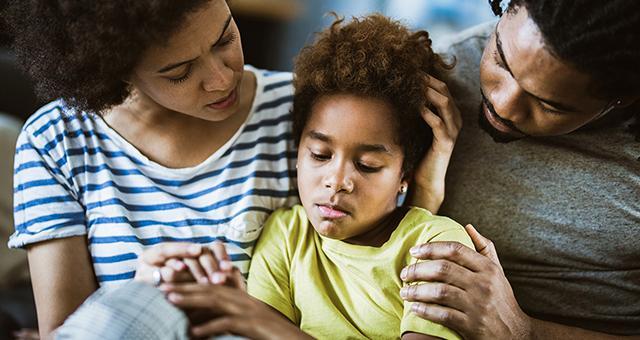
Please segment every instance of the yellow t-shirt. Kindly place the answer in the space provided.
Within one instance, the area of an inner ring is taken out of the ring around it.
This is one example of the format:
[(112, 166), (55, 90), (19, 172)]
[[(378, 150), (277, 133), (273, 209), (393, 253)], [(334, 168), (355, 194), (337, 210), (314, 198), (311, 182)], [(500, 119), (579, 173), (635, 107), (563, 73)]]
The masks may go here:
[(388, 241), (380, 247), (360, 246), (320, 236), (309, 222), (302, 206), (298, 205), (289, 209), (281, 209), (273, 213), (267, 221), (254, 251), (248, 281), (248, 290), (250, 294), (275, 308), (310, 335), (320, 339), (379, 339), (398, 338), (406, 331), (421, 333), (448, 339), (460, 339), (457, 334), (444, 326), (425, 320), (410, 312), (411, 303), (404, 302), (398, 294), (403, 284), (399, 276), (401, 269), (417, 260), (409, 255), (409, 249), (414, 245), (436, 241), (457, 241), (473, 248), (472, 241), (462, 226), (448, 218), (434, 215), (424, 209), (410, 208)]

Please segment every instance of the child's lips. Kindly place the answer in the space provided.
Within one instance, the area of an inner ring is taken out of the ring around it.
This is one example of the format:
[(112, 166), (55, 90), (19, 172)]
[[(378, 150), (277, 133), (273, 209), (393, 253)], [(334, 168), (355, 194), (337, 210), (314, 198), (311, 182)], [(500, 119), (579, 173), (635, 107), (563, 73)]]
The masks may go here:
[(342, 218), (348, 215), (348, 213), (337, 206), (325, 205), (319, 204), (317, 206), (322, 217), (328, 219), (337, 219)]

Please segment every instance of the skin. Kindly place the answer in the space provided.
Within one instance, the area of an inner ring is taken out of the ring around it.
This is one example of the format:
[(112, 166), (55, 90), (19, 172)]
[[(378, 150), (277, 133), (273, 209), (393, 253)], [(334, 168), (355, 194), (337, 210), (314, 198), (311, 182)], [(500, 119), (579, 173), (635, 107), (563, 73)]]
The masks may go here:
[[(603, 110), (609, 107), (616, 98), (603, 98), (591, 92), (591, 81), (588, 75), (578, 71), (573, 67), (554, 56), (544, 43), (543, 38), (535, 22), (529, 16), (525, 8), (513, 12), (509, 11), (498, 24), (494, 33), (489, 40), (482, 57), (480, 69), (481, 89), (493, 110), (492, 118), (498, 117), (497, 121), (506, 121), (522, 133), (533, 136), (549, 136), (567, 134), (590, 122)], [(495, 128), (501, 128), (494, 118), (488, 120)], [(507, 131), (507, 133), (518, 136), (517, 131)]]
[[(532, 338), (560, 338), (603, 339), (619, 337), (535, 319), (525, 314), (519, 306), (503, 270), (492, 242), (479, 233), (470, 224), (466, 228), (478, 252), (473, 251), (458, 243), (444, 242), (425, 244), (415, 247), (411, 254), (418, 259), (431, 260), (408, 266), (400, 275), (405, 282), (431, 281), (403, 289), (400, 295), (406, 300), (416, 302), (414, 312), (426, 319), (442, 324), (455, 330), (465, 338), (473, 339)], [(525, 134), (535, 136), (558, 135), (568, 133), (594, 120), (609, 104), (611, 100), (592, 96), (589, 91), (590, 79), (552, 55), (544, 45), (539, 31), (524, 8), (517, 8), (501, 19), (497, 27), (502, 49), (501, 65), (495, 65), (496, 33), (492, 36), (484, 52), (481, 65), (481, 86), (486, 97), (502, 120), (507, 120), (519, 131), (506, 129), (500, 124), (491, 123), (510, 137), (521, 138)], [(574, 109), (570, 112), (561, 111), (559, 107), (543, 103), (534, 97), (541, 97)], [(621, 98), (621, 107), (633, 103), (634, 98)], [(544, 108), (560, 111), (556, 113), (545, 112)], [(504, 65), (509, 65), (510, 73)]]
[[(161, 46), (153, 46), (143, 55), (129, 80), (133, 93), (124, 103), (104, 113), (104, 119), (111, 127), (152, 160), (168, 167), (187, 167), (197, 165), (211, 155), (235, 133), (247, 117), (255, 92), (255, 75), (243, 71), (244, 64), (238, 31), (224, 0), (212, 0), (209, 4), (190, 16), (184, 25)], [(37, 308), (40, 337), (46, 338), (98, 287), (93, 270), (85, 237), (80, 236), (38, 243), (27, 248)], [(202, 248), (196, 252), (189, 252), (189, 244), (160, 245), (142, 257), (136, 279), (149, 281), (151, 269), (162, 263), (163, 276), (172, 279), (212, 281), (218, 263), (213, 250)], [(234, 89), (237, 94), (233, 104), (223, 109), (213, 109), (205, 105), (227, 97)], [(165, 72), (158, 73), (161, 68), (190, 59), (189, 63)], [(185, 75), (190, 68), (188, 77), (178, 84), (169, 79)], [(220, 266), (227, 268), (226, 274), (231, 278), (235, 275), (223, 259)], [(192, 271), (184, 276), (187, 269)], [(181, 262), (176, 259), (188, 259)]]
[[(387, 128), (390, 123), (391, 108), (384, 102), (370, 98), (363, 98), (350, 95), (327, 95), (318, 100), (304, 129), (298, 156), (299, 188), (302, 202), (306, 209), (310, 207), (308, 214), (314, 227), (321, 234), (356, 244), (379, 246), (387, 240), (392, 230), (387, 219), (395, 209), (395, 200), (401, 186), (406, 184), (401, 169), (403, 158), (401, 148), (395, 144), (393, 135)], [(177, 284), (165, 284), (160, 287), (166, 292), (169, 300), (182, 309), (199, 309), (211, 314), (223, 316), (193, 325), (191, 332), (198, 336), (210, 336), (227, 333), (258, 339), (281, 338), (304, 339), (309, 337), (277, 311), (250, 296), (244, 291), (226, 291), (211, 285)], [(446, 85), (433, 77), (427, 77), (428, 88), (425, 95), (432, 103), (438, 114), (424, 108), (422, 116), (434, 132), (434, 144), (420, 164), (429, 183), (435, 184), (430, 190), (436, 192), (443, 182), (450, 155), (461, 125), (460, 113), (452, 100)], [(349, 206), (350, 215), (345, 218), (327, 220), (314, 211), (316, 202), (324, 203), (333, 199)], [(159, 250), (142, 261), (162, 263), (166, 256)], [(434, 339), (431, 336), (415, 333), (404, 333), (402, 339)], [(362, 172), (362, 163), (380, 168), (374, 173)], [(381, 145), (390, 152), (372, 152), (369, 145)]]
[[(402, 147), (395, 142), (395, 132), (388, 128), (393, 125), (393, 108), (382, 100), (341, 94), (320, 97), (313, 107), (308, 121), (303, 132), (298, 151), (298, 185), (301, 201), (314, 228), (320, 235), (358, 245), (380, 246), (388, 239), (392, 230), (387, 217), (396, 210), (396, 200), (402, 186), (407, 186), (402, 170), (403, 154)], [(326, 216), (323, 212), (337, 213), (340, 217)]]

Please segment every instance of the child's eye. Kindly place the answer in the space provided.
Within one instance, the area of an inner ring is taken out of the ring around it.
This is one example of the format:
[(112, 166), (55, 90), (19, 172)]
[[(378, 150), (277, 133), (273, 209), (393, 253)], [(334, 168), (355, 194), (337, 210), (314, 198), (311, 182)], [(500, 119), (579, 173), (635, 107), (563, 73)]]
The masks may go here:
[(369, 173), (373, 173), (378, 171), (382, 168), (380, 167), (376, 167), (367, 165), (361, 162), (359, 162), (358, 161), (357, 166), (362, 172)]
[(331, 157), (328, 155), (322, 154), (320, 153), (316, 153), (312, 151), (310, 151), (311, 157), (316, 160), (321, 161), (325, 161), (330, 159)]

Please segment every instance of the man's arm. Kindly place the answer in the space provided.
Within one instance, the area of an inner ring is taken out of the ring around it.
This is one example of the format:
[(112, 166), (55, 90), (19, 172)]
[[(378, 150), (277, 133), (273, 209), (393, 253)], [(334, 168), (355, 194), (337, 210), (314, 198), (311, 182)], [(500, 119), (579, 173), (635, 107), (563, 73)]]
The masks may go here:
[(86, 236), (78, 236), (36, 243), (27, 248), (30, 271), (36, 305), (40, 337), (47, 340), (53, 331), (64, 322), (66, 318), (76, 310), (98, 287), (95, 277), (86, 241)]
[[(546, 339), (553, 338), (605, 339), (621, 337), (535, 319), (530, 317), (524, 313), (518, 304), (500, 263), (493, 243), (478, 233), (471, 225), (467, 225), (467, 230), (478, 252), (476, 252), (457, 242), (434, 242), (421, 245), (413, 248), (411, 254), (419, 259), (426, 260), (407, 267), (401, 272), (401, 277), (405, 282), (426, 281), (418, 285), (409, 285), (407, 289), (402, 291), (402, 299), (415, 302), (413, 312), (421, 317), (453, 329), (465, 338), (482, 339)], [(640, 335), (628, 338), (640, 339)]]

